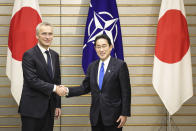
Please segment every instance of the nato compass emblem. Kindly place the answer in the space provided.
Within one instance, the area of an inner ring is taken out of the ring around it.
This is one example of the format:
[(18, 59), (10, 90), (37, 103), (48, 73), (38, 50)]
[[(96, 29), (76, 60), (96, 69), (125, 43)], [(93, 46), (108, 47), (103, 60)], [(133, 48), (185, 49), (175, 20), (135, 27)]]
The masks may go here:
[[(94, 10), (93, 18), (90, 21), (88, 27), (88, 39), (87, 43), (92, 42), (94, 45), (94, 41), (96, 37), (96, 36), (100, 35), (104, 33), (109, 37), (114, 48), (114, 43), (117, 37), (118, 33), (117, 22), (119, 19), (120, 18), (115, 18), (108, 12), (100, 12), (96, 13)], [(85, 43), (85, 45), (84, 48), (86, 45)]]

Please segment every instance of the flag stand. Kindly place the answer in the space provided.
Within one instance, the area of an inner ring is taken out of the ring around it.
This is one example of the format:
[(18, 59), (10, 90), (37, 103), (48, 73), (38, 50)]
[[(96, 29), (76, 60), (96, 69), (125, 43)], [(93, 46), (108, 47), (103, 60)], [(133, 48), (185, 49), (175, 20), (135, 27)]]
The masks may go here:
[(175, 123), (173, 119), (172, 120), (172, 115), (169, 114), (169, 112), (167, 112), (167, 120), (166, 127), (167, 125), (166, 131), (173, 131), (171, 130), (176, 131), (180, 131), (180, 130), (176, 124)]

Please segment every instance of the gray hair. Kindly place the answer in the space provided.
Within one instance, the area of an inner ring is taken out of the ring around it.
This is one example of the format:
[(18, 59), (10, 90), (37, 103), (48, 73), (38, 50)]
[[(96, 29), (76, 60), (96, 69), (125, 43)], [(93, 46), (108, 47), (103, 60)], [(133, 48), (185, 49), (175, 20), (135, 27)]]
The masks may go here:
[(43, 26), (49, 26), (53, 28), (52, 24), (51, 24), (47, 22), (41, 22), (43, 23), (39, 23), (36, 28), (36, 35), (38, 35), (40, 30), (40, 27)]

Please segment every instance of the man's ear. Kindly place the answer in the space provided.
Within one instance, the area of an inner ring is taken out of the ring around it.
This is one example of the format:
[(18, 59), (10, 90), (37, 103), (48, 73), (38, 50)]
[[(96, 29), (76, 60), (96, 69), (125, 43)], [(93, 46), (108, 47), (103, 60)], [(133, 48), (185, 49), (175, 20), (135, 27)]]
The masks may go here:
[(36, 33), (36, 39), (40, 38), (38, 37)]
[(112, 43), (109, 47), (112, 49), (113, 47)]

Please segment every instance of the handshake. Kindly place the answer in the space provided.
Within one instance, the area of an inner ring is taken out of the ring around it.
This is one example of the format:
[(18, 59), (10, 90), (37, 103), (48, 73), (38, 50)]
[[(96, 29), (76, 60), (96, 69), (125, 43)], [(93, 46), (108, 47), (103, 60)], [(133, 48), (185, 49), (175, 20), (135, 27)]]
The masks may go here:
[(58, 94), (60, 96), (64, 96), (68, 95), (68, 88), (63, 86), (64, 85), (57, 85), (56, 88), (56, 92), (55, 90), (56, 94)]

